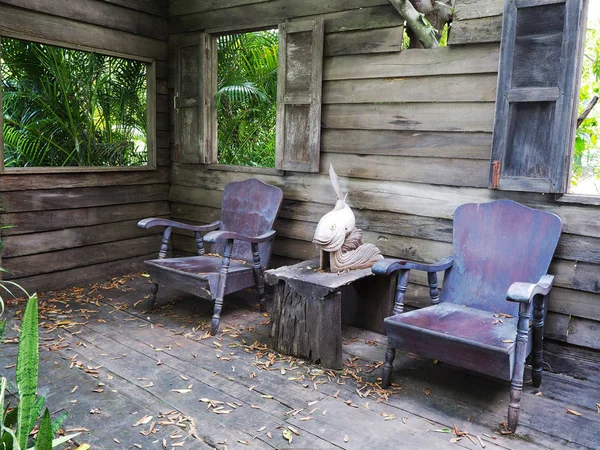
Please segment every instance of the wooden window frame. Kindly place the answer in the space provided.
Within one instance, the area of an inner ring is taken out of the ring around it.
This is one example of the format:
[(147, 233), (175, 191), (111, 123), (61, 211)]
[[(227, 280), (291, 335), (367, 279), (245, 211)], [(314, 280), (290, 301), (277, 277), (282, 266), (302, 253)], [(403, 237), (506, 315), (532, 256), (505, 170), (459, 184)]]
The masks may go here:
[[(148, 58), (84, 46), (69, 44), (55, 40), (38, 38), (27, 34), (3, 31), (0, 35), (0, 50), (1, 48), (1, 39), (6, 38), (16, 39), (34, 43), (50, 45), (70, 50), (77, 50), (132, 60), (146, 64), (146, 100), (147, 104), (146, 125), (147, 159), (147, 164), (143, 166), (80, 166), (58, 167), (45, 166), (41, 167), (4, 167), (3, 113), (0, 116), (0, 174), (24, 174), (75, 173), (112, 172), (129, 172), (152, 171), (157, 169), (156, 158), (156, 97), (157, 93), (156, 84), (156, 60)], [(0, 113), (3, 111), (2, 90), (0, 85)]]
[[(263, 174), (281, 175), (286, 171), (295, 171), (284, 164), (284, 124), (283, 117), (285, 104), (292, 102), (283, 94), (285, 81), (281, 79), (281, 71), (278, 67), (277, 94), (277, 122), (276, 126), (277, 142), (275, 152), (275, 167), (264, 167), (256, 168), (249, 166), (241, 166), (218, 163), (218, 149), (217, 136), (218, 122), (216, 102), (218, 57), (217, 40), (219, 36), (234, 34), (249, 33), (266, 30), (277, 30), (279, 38), (279, 52), (286, 43), (286, 32), (291, 32), (315, 30), (311, 28), (306, 28), (306, 23), (285, 21), (281, 23), (268, 25), (255, 28), (241, 28), (233, 27), (210, 29), (205, 30), (206, 38), (204, 45), (204, 50), (207, 60), (202, 68), (203, 85), (206, 107), (202, 127), (205, 133), (205, 163), (210, 170), (236, 171)], [(309, 138), (314, 151), (312, 157), (317, 159), (307, 163), (301, 164), (302, 168), (298, 168), (298, 172), (318, 172), (320, 163), (320, 138), (322, 95), (320, 90), (317, 96), (311, 97), (313, 102), (318, 102), (318, 114), (311, 110), (311, 115), (318, 121), (319, 134), (317, 138), (312, 137), (312, 132)], [(313, 40), (312, 54), (317, 54), (322, 59), (318, 70), (312, 69), (313, 84), (315, 77), (319, 77), (318, 85), (322, 91), (322, 73), (323, 43), (320, 44), (321, 50), (315, 53), (316, 47)], [(322, 42), (324, 33), (322, 20), (314, 25)], [(286, 62), (286, 54), (279, 53), (279, 67)]]

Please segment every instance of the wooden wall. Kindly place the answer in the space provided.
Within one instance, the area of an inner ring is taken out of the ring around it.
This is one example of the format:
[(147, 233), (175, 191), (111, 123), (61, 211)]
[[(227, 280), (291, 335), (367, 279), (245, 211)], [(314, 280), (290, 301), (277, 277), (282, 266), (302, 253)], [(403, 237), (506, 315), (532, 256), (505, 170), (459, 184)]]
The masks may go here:
[[(530, 206), (557, 213), (564, 220), (564, 231), (551, 271), (556, 277), (546, 329), (548, 338), (600, 349), (600, 206), (560, 203), (550, 196), (487, 190), (502, 17), (503, 0), (456, 0), (456, 17), (447, 48), (400, 51), (401, 29), (398, 16), (387, 0), (302, 1), (282, 0), (171, 1), (170, 33), (183, 33), (209, 28), (244, 29), (317, 14), (327, 18), (324, 70), (321, 163), (320, 175), (216, 166), (174, 164), (172, 170), (171, 213), (174, 218), (208, 223), (218, 218), (221, 191), (228, 182), (256, 176), (283, 189), (286, 200), (276, 226), (278, 233), (275, 249), (278, 260), (311, 258), (317, 254), (311, 240), (318, 219), (333, 207), (335, 196), (326, 174), (329, 162), (333, 163), (357, 217), (357, 225), (365, 230), (365, 240), (377, 244), (385, 254), (431, 263), (451, 253), (452, 216), (456, 207), (467, 202), (484, 202), (500, 198), (510, 198)], [(415, 273), (411, 277), (410, 300), (415, 306), (425, 304), (427, 293), (425, 276)], [(181, 249), (193, 249), (193, 241), (187, 236), (175, 235), (175, 244)]]
[(142, 269), (141, 260), (156, 254), (160, 240), (157, 234), (137, 229), (136, 222), (143, 217), (169, 215), (168, 197), (170, 169), (168, 92), (167, 87), (168, 70), (167, 51), (167, 0), (1, 0), (0, 5), (0, 35), (23, 38), (117, 53), (156, 61), (156, 116), (157, 170), (117, 171), (84, 173), (11, 174), (10, 169), (0, 175), (0, 202), (7, 212), (1, 215), (2, 223), (14, 226), (5, 233), (2, 266), (11, 272), (3, 277), (17, 281), (33, 292), (81, 284)]

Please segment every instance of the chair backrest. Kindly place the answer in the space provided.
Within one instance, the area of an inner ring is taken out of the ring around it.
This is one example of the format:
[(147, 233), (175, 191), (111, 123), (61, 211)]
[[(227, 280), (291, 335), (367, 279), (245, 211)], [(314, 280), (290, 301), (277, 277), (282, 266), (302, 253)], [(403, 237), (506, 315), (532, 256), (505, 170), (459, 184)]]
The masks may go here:
[(501, 312), (514, 315), (518, 314), (518, 304), (505, 300), (508, 289), (514, 281), (536, 283), (548, 270), (562, 230), (562, 220), (554, 214), (533, 209), (510, 200), (501, 200), (483, 204), (465, 204), (456, 209), (454, 219), (453, 234), (454, 264), (445, 277), (440, 300), (450, 302), (493, 312)]
[[(231, 231), (251, 236), (257, 236), (272, 230), (274, 222), (282, 203), (283, 195), (281, 189), (256, 179), (249, 179), (241, 182), (232, 182), (226, 185), (223, 193), (221, 214), (222, 230)], [(253, 262), (250, 243), (235, 241), (232, 254), (232, 258)], [(261, 264), (266, 267), (269, 262), (273, 242), (260, 245)], [(222, 255), (224, 243), (220, 243), (215, 250)]]

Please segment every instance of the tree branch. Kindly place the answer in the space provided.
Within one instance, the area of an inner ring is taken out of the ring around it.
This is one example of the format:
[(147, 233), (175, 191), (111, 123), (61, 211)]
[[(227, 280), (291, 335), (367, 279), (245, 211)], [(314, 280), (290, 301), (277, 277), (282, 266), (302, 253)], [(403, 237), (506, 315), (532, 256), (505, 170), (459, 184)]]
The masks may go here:
[(407, 25), (412, 31), (425, 48), (436, 48), (440, 46), (435, 34), (436, 30), (432, 26), (425, 18), (425, 15), (416, 10), (409, 0), (388, 0), (406, 21)]
[(587, 117), (595, 106), (599, 99), (599, 97), (598, 96), (594, 96), (586, 108), (577, 120), (577, 128), (579, 128), (582, 123)]

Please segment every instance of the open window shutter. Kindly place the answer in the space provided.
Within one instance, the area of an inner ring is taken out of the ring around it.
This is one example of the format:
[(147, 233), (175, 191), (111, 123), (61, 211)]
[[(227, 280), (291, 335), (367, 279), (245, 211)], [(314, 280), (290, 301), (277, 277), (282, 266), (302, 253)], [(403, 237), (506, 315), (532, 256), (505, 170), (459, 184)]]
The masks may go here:
[(585, 26), (584, 7), (587, 0), (507, 0), (504, 12), (498, 88), (493, 143), (490, 187), (500, 189), (551, 193), (564, 192), (568, 182), (577, 110), (577, 94), (581, 61), (583, 34)]
[(175, 162), (205, 164), (216, 162), (216, 110), (214, 93), (216, 92), (216, 44), (214, 39), (205, 32), (178, 38), (175, 59), (175, 92), (174, 103), (175, 129)]
[(321, 116), (322, 76), (324, 29), (324, 19), (317, 19), (303, 22), (287, 22), (279, 26), (279, 64), (277, 106), (277, 136), (276, 167), (285, 170), (305, 172), (319, 172)]

